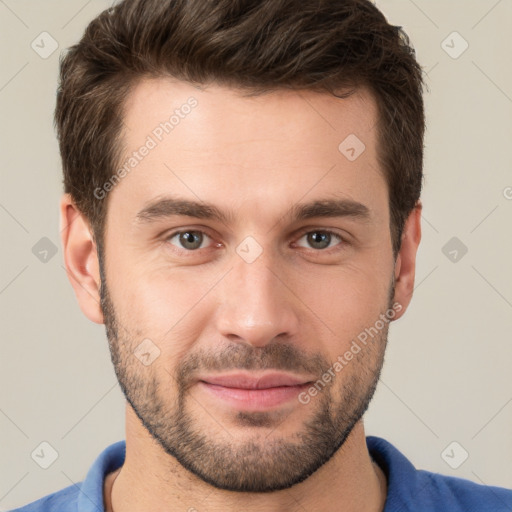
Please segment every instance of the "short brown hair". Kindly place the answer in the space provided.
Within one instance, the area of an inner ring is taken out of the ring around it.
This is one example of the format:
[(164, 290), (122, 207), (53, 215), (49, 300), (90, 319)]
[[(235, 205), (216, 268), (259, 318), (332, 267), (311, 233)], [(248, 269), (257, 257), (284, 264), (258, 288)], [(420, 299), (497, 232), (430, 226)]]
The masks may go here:
[(112, 177), (121, 160), (122, 142), (123, 103), (134, 84), (143, 77), (172, 77), (200, 86), (215, 83), (247, 91), (251, 96), (282, 89), (324, 91), (342, 98), (359, 86), (366, 86), (375, 96), (378, 107), (378, 156), (389, 189), (390, 227), (395, 257), (399, 249), (404, 222), (420, 197), (422, 184), (424, 117), (422, 73), (406, 35), (401, 28), (389, 24), (382, 13), (368, 0), (124, 0), (103, 12), (89, 24), (81, 40), (69, 49), (61, 59), (55, 118), (64, 173), (64, 187), (91, 225), (97, 244), (101, 247), (108, 201), (96, 197), (93, 192)]

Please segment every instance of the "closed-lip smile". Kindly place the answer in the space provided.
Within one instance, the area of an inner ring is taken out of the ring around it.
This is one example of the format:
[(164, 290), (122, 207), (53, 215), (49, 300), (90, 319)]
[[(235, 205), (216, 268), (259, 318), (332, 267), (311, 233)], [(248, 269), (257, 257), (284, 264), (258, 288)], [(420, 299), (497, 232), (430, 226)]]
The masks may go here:
[(280, 372), (274, 372), (272, 373), (259, 374), (249, 373), (237, 373), (221, 375), (214, 375), (201, 378), (200, 380), (207, 383), (231, 388), (250, 389), (265, 389), (286, 386), (299, 386), (311, 382), (311, 379), (303, 378), (289, 374)]
[(220, 399), (232, 407), (249, 411), (261, 411), (276, 407), (290, 401), (312, 383), (311, 377), (303, 377), (289, 373), (277, 372), (258, 373), (254, 372), (237, 372), (229, 374), (205, 376), (199, 379), (198, 383), (210, 395)]

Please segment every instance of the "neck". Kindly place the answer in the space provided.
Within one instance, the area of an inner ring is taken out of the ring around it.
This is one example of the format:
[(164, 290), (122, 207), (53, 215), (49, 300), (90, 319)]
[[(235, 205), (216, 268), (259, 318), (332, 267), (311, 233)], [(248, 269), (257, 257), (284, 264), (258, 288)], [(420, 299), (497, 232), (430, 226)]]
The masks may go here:
[(139, 422), (131, 409), (127, 406), (126, 458), (122, 467), (104, 479), (105, 512), (133, 512), (147, 509), (155, 511), (182, 510), (198, 511), (206, 509), (210, 511), (254, 511), (265, 510), (271, 512), (312, 510), (354, 512), (362, 510), (370, 512), (383, 512), (387, 490), (386, 477), (377, 464), (373, 463), (367, 449), (364, 427), (362, 421), (357, 424), (343, 445), (330, 460), (304, 481), (288, 489), (267, 493), (241, 493), (216, 489), (189, 472), (175, 459), (166, 454)]

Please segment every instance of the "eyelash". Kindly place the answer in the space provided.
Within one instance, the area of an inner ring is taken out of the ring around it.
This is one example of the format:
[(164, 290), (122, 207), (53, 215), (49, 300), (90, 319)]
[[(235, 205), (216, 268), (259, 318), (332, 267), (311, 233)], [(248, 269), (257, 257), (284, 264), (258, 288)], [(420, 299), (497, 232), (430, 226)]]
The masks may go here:
[[(344, 249), (343, 248), (350, 243), (337, 232), (327, 229), (313, 229), (308, 228), (308, 230), (301, 231), (298, 236), (298, 240), (311, 233), (316, 233), (327, 234), (339, 240), (339, 243), (332, 247), (321, 249), (308, 248), (309, 250), (319, 254), (321, 253), (326, 254), (330, 254), (335, 251)], [(183, 230), (174, 231), (165, 237), (164, 242), (169, 243), (173, 246), (173, 250), (181, 253), (193, 255), (207, 248), (188, 250), (181, 247), (177, 247), (169, 241), (178, 235), (189, 232), (196, 233), (200, 233), (212, 239), (214, 239), (208, 233), (200, 229), (181, 229)], [(340, 244), (342, 247), (337, 249)]]

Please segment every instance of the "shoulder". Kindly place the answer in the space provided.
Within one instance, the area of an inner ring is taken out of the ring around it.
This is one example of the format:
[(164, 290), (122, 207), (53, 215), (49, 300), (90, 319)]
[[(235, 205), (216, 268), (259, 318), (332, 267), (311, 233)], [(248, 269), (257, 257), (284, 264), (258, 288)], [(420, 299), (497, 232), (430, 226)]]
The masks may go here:
[(443, 475), (422, 470), (417, 470), (419, 483), (424, 485), (419, 494), (419, 498), (424, 500), (425, 505), (434, 506), (456, 512), (478, 512), (482, 511), (497, 512), (512, 512), (512, 490), (500, 487), (476, 483), (466, 479)]
[(418, 470), (397, 448), (387, 441), (381, 438), (373, 436), (367, 436), (367, 445), (370, 454), (386, 474), (388, 489), (385, 512), (397, 511), (432, 512), (439, 511), (462, 512), (512, 512), (512, 490), (494, 486), (479, 484), (466, 479), (444, 475), (424, 470)]
[(89, 511), (99, 512), (104, 510), (103, 489), (104, 481), (108, 474), (118, 469), (124, 463), (126, 448), (125, 441), (123, 440), (110, 445), (101, 452), (92, 465), (83, 481), (69, 486), (21, 507), (11, 510), (10, 512), (82, 512)]
[(70, 486), (48, 495), (21, 507), (12, 510), (9, 512), (75, 512), (78, 510), (77, 505), (77, 499), (79, 488), (75, 485), (70, 485)]

